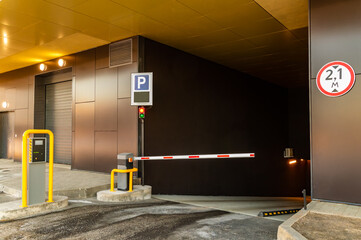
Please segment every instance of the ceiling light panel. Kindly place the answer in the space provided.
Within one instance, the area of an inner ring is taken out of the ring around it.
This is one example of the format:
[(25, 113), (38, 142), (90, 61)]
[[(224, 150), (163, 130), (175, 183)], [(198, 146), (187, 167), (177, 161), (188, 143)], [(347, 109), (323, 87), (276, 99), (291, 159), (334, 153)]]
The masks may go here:
[[(170, 25), (180, 23), (194, 19), (202, 16), (201, 14), (186, 6), (174, 0), (168, 0), (170, 1), (165, 1), (161, 4), (156, 4), (149, 8), (145, 8), (142, 4), (136, 6), (130, 7), (133, 10), (152, 19), (160, 22), (166, 25)], [(129, 7), (128, 3), (133, 1), (124, 1), (119, 4)]]
[(110, 23), (112, 23), (112, 21), (115, 21), (121, 17), (128, 16), (129, 16), (135, 13), (134, 11), (133, 11), (109, 0), (104, 0), (100, 1), (98, 0), (89, 0), (72, 8), (72, 10), (103, 21)]
[[(0, 11), (0, 23), (6, 26), (17, 28), (19, 30), (23, 28), (39, 22), (41, 21), (38, 19), (25, 14), (25, 15), (20, 13), (16, 11), (10, 10), (5, 8), (1, 8)], [(2, 5), (6, 3), (7, 1), (2, 3)]]
[(177, 0), (177, 1), (190, 8), (191, 8), (204, 15), (220, 11), (223, 9), (237, 9), (239, 12), (243, 6), (253, 2), (253, 0), (226, 0), (228, 1), (214, 0), (198, 1), (192, 0)]
[(76, 33), (76, 31), (72, 29), (45, 21), (40, 22), (32, 25), (25, 28), (20, 31), (13, 34), (11, 36), (12, 39), (21, 40), (34, 44), (39, 45), (49, 42), (56, 39), (65, 37), (72, 34)]
[(272, 33), (286, 30), (286, 28), (275, 19), (273, 18), (268, 18), (266, 19), (258, 20), (251, 23), (247, 21), (242, 21), (236, 25), (236, 27), (229, 28), (233, 31), (245, 37), (246, 38)]
[(231, 27), (236, 27), (240, 23), (248, 22), (251, 26), (253, 22), (255, 22), (272, 17), (271, 15), (256, 3), (253, 2), (248, 4), (239, 6), (235, 6), (231, 8), (222, 8), (217, 11), (212, 12), (204, 15), (216, 22), (222, 26), (230, 28)]
[(293, 1), (287, 0), (254, 0), (287, 28), (291, 30), (294, 29), (303, 28), (308, 26), (308, 0), (291, 0)]
[(47, 2), (60, 6), (67, 8), (72, 8), (89, 0), (69, 0), (71, 1), (67, 0), (44, 0)]

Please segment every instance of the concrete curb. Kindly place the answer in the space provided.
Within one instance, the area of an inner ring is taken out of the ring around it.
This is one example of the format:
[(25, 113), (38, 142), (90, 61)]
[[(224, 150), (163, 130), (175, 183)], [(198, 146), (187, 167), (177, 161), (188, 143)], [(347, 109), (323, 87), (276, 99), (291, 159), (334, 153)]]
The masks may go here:
[(295, 214), (290, 218), (284, 222), (278, 227), (277, 238), (279, 240), (307, 240), (306, 238), (294, 229), (292, 227), (293, 224), (298, 221), (302, 218), (307, 215), (309, 211), (302, 209), (300, 211)]
[(31, 205), (25, 208), (21, 208), (21, 200), (18, 200), (4, 203), (0, 204), (0, 221), (5, 221), (16, 220), (21, 218), (33, 216), (39, 214), (48, 213), (65, 207), (68, 206), (68, 197), (64, 196), (54, 196), (54, 202), (51, 203), (47, 202), (43, 202), (45, 203)]
[[(54, 196), (66, 196), (73, 199), (78, 199), (94, 197), (96, 196), (97, 192), (108, 189), (110, 188), (110, 184), (106, 184), (104, 185), (86, 188), (73, 189), (65, 190), (54, 190), (53, 193)], [(7, 194), (11, 195), (15, 197), (20, 198), (22, 197), (22, 191), (14, 188), (8, 187), (4, 185), (0, 184), (0, 191), (2, 191)], [(48, 195), (47, 191), (46, 193), (46, 197)]]
[(112, 192), (109, 190), (99, 191), (97, 194), (97, 200), (107, 202), (124, 202), (142, 200), (150, 199), (151, 197), (151, 186), (147, 186), (147, 185), (143, 186), (139, 185), (135, 185), (133, 191), (133, 192), (120, 191), (118, 190), (114, 192)]
[(53, 192), (54, 195), (63, 196), (67, 196), (72, 199), (78, 199), (94, 197), (97, 195), (97, 192), (108, 189), (110, 188), (110, 184), (106, 184), (104, 185), (87, 188), (83, 188), (66, 190), (58, 190)]
[(324, 202), (317, 200), (312, 200), (307, 206), (308, 211), (303, 209), (280, 225), (278, 229), (277, 239), (282, 240), (292, 240), (290, 239), (299, 240), (305, 240), (306, 238), (293, 228), (292, 229), (292, 225), (297, 222), (302, 218), (306, 216), (310, 213), (315, 213), (332, 216), (337, 216), (349, 218), (356, 218), (361, 219), (361, 210), (360, 206), (356, 206), (347, 204)]

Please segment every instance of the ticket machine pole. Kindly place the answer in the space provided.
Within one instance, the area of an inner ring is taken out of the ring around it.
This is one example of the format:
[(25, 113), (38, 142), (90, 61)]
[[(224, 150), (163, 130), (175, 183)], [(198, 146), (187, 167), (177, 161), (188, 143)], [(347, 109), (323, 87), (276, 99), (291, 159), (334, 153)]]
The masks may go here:
[(27, 204), (28, 184), (28, 175), (27, 177), (28, 171), (28, 157), (27, 144), (30, 134), (48, 134), (49, 136), (49, 171), (48, 198), (48, 202), (53, 202), (53, 163), (54, 141), (54, 137), (53, 133), (49, 130), (43, 129), (45, 130), (37, 129), (31, 129), (26, 131), (25, 131), (23, 135), (22, 150), (22, 207), (27, 207), (28, 203)]

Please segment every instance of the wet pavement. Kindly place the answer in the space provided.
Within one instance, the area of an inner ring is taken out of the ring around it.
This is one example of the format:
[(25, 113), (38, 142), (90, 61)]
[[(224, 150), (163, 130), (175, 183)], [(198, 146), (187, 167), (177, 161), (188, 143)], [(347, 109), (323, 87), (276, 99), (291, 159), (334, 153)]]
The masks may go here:
[(0, 239), (114, 239), (193, 239), (277, 239), (277, 227), (282, 222), (273, 220), (241, 214), (232, 213), (200, 207), (153, 199), (134, 203), (100, 203), (94, 198), (84, 200), (70, 201), (70, 205), (64, 210), (44, 215), (8, 222), (0, 223)]

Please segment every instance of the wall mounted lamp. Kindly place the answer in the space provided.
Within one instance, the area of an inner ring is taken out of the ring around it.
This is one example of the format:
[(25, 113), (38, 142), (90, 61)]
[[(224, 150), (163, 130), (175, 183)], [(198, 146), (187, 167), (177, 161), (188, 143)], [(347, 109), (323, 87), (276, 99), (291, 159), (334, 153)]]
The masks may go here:
[(2, 102), (2, 107), (4, 108), (8, 108), (9, 104), (5, 101)]
[(64, 59), (60, 58), (57, 63), (58, 63), (59, 68), (60, 67), (64, 67), (66, 65), (66, 61)]
[(40, 71), (45, 71), (47, 69), (47, 65), (43, 63), (42, 62), (39, 66)]

